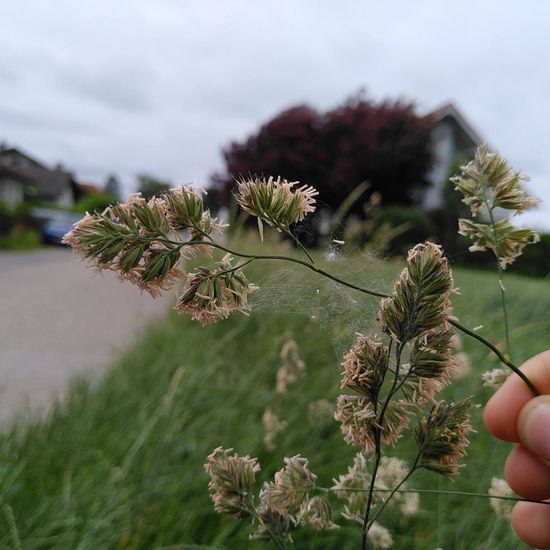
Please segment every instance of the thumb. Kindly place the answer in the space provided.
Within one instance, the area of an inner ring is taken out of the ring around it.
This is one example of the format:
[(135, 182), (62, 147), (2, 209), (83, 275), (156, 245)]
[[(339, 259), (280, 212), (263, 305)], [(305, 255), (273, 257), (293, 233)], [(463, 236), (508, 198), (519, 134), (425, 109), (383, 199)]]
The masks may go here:
[(521, 410), (518, 419), (518, 431), (520, 442), (543, 461), (550, 465), (550, 395), (542, 395), (529, 400)]

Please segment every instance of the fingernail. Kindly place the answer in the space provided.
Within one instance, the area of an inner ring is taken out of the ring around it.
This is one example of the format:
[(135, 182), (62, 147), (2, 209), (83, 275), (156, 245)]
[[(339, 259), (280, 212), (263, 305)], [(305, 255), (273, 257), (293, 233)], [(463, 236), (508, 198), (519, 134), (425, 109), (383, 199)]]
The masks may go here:
[(550, 460), (550, 403), (542, 402), (533, 405), (520, 416), (520, 432), (524, 445), (544, 460)]

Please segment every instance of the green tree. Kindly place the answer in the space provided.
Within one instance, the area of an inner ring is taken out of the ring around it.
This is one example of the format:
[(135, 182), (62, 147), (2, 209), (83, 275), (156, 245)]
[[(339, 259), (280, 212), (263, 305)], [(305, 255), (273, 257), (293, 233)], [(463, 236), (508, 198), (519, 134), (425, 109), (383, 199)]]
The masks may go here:
[(144, 173), (137, 176), (138, 182), (138, 191), (141, 192), (144, 198), (149, 199), (164, 192), (168, 190), (172, 187), (171, 183), (168, 181), (161, 180), (149, 174)]
[(110, 205), (117, 202), (117, 198), (108, 194), (99, 192), (95, 192), (93, 193), (88, 193), (83, 197), (74, 205), (73, 209), (75, 212), (82, 213), (89, 212), (90, 214), (95, 213), (99, 213), (101, 212)]
[(112, 174), (108, 176), (104, 189), (106, 194), (110, 196), (114, 197), (118, 200), (122, 199), (121, 194), (121, 187), (120, 182), (116, 175)]

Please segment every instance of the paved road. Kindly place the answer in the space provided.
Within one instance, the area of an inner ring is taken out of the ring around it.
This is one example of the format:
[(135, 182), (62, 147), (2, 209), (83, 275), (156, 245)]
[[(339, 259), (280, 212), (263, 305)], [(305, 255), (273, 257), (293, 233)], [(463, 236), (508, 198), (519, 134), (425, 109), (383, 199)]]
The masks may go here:
[(86, 371), (93, 376), (109, 363), (137, 337), (144, 326), (165, 313), (174, 298), (169, 292), (166, 298), (154, 301), (149, 295), (142, 295), (133, 285), (118, 282), (113, 274), (96, 275), (84, 266), (69, 250), (52, 248), (30, 253), (0, 253), (0, 419), (5, 419), (16, 411), (45, 409), (66, 388), (71, 378), (80, 372)]

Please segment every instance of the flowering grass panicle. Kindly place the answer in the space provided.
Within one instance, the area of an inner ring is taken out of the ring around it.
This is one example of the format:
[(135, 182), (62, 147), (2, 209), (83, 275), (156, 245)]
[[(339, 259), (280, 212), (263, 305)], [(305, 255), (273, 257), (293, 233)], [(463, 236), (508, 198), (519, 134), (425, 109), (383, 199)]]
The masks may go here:
[(155, 297), (171, 287), (183, 275), (178, 265), (182, 256), (180, 247), (159, 241), (159, 237), (167, 237), (170, 230), (155, 199), (147, 201), (137, 194), (130, 197), (128, 204), (110, 206), (102, 213), (88, 214), (73, 227), (63, 238), (63, 243), (70, 245), (82, 258), (90, 261), (95, 269), (115, 271), (120, 280), (127, 280)]
[(367, 398), (361, 396), (351, 395), (340, 395), (337, 400), (335, 415), (335, 420), (341, 423), (341, 429), (346, 443), (359, 447), (369, 453), (373, 451), (375, 447), (374, 427), (376, 419), (376, 414), (372, 402)]
[(374, 522), (370, 527), (368, 532), (368, 536), (375, 548), (379, 548), (383, 550), (389, 549), (393, 547), (394, 541), (392, 536), (389, 530), (377, 522)]
[[(378, 319), (383, 337), (357, 335), (355, 343), (342, 359), (341, 387), (355, 394), (338, 396), (336, 407), (323, 398), (307, 404), (309, 419), (319, 425), (322, 418), (336, 418), (346, 442), (360, 448), (352, 466), (327, 489), (318, 486), (307, 459), (298, 455), (285, 459), (285, 467), (275, 473), (273, 481), (264, 483), (256, 499), (253, 492), (259, 465), (256, 459), (219, 447), (210, 454), (204, 467), (210, 477), (209, 492), (217, 512), (240, 518), (248, 517), (256, 527), (255, 538), (269, 539), (283, 549), (297, 526), (308, 525), (316, 529), (335, 529), (330, 500), (331, 493), (344, 501), (343, 517), (361, 523), (361, 547), (365, 549), (368, 536), (376, 548), (390, 548), (394, 542), (390, 532), (376, 521), (387, 503), (394, 501), (404, 518), (418, 514), (419, 494), (405, 490), (409, 477), (420, 467), (452, 478), (458, 474), (469, 441), (471, 398), (454, 403), (434, 402), (436, 393), (447, 385), (458, 366), (454, 351), (460, 350), (450, 324), (483, 343), (517, 373), (508, 353), (508, 329), (503, 285), (500, 279), (507, 340), (506, 354), (452, 317), (450, 294), (455, 290), (451, 270), (440, 246), (428, 241), (414, 246), (407, 255), (406, 266), (395, 283), (391, 296), (348, 282), (321, 268), (289, 228), (315, 210), (317, 190), (280, 177), (238, 179), (235, 199), (245, 212), (257, 217), (261, 240), (265, 223), (292, 238), (306, 258), (234, 252), (229, 245), (215, 241), (225, 227), (205, 207), (203, 191), (188, 184), (146, 201), (140, 194), (131, 195), (126, 204), (112, 205), (100, 214), (86, 215), (63, 239), (96, 268), (114, 270), (120, 277), (155, 295), (183, 280), (175, 309), (206, 325), (235, 312), (249, 313), (249, 295), (258, 288), (246, 278), (242, 268), (258, 260), (286, 260), (362, 294), (381, 297)], [(471, 250), (493, 250), (499, 270), (512, 263), (526, 245), (539, 239), (532, 229), (517, 229), (506, 219), (495, 219), (495, 208), (520, 214), (538, 202), (526, 196), (521, 173), (512, 171), (501, 157), (485, 148), (478, 149), (474, 161), (462, 167), (462, 174), (453, 180), (477, 220), (460, 220), (459, 231), (473, 241)], [(289, 386), (306, 375), (295, 340), (288, 340), (281, 351), (282, 365), (276, 373), (276, 393), (287, 394)], [(410, 467), (401, 459), (386, 456), (384, 445), (395, 445), (414, 416), (421, 415), (413, 434), (419, 449)], [(273, 451), (276, 437), (288, 426), (267, 407), (262, 417), (265, 447)], [(185, 274), (181, 263), (199, 253), (218, 258)], [(485, 384), (496, 385), (507, 371), (498, 368), (483, 375)], [(510, 490), (494, 478), (490, 490), (493, 500)], [(245, 258), (239, 266), (234, 263), (232, 256)], [(429, 401), (433, 404), (427, 413), (423, 410)], [(227, 253), (220, 261), (219, 249)], [(340, 248), (344, 241), (332, 240)]]
[(468, 248), (472, 252), (482, 252), (490, 249), (499, 259), (500, 268), (505, 269), (515, 261), (522, 253), (524, 248), (529, 244), (533, 244), (539, 241), (540, 237), (533, 229), (527, 228), (516, 228), (506, 219), (498, 220), (492, 225), (481, 223), (476, 223), (467, 219), (459, 219), (459, 233), (473, 241), (473, 245)]
[(299, 455), (284, 459), (285, 467), (274, 474), (274, 482), (265, 483), (261, 493), (261, 498), (272, 508), (282, 514), (286, 514), (294, 516), (308, 497), (308, 491), (314, 487), (317, 476), (309, 470), (308, 460)]
[(326, 495), (310, 497), (303, 503), (297, 518), (297, 522), (302, 525), (309, 525), (318, 530), (326, 530), (337, 529), (340, 527), (333, 522), (331, 505), (329, 500)]
[(279, 418), (272, 412), (270, 408), (267, 408), (262, 415), (262, 422), (264, 429), (264, 444), (269, 451), (275, 450), (276, 446), (275, 441), (276, 437), (286, 429), (288, 422), (279, 420)]
[[(514, 497), (515, 495), (511, 488), (505, 480), (497, 477), (492, 477), (491, 481), (491, 485), (488, 492), (492, 497)], [(490, 498), (490, 505), (498, 516), (507, 517), (508, 519), (511, 515), (513, 506), (513, 501), (500, 498)]]
[[(439, 246), (429, 242), (413, 247), (407, 258), (407, 266), (396, 283), (393, 295), (380, 301), (379, 322), (396, 347), (396, 365), (390, 370), (390, 347), (383, 344), (379, 337), (366, 337), (358, 335), (356, 342), (343, 359), (342, 388), (352, 389), (360, 395), (342, 395), (338, 398), (335, 419), (341, 423), (341, 430), (347, 443), (358, 446), (367, 453), (379, 453), (381, 444), (394, 445), (408, 425), (415, 409), (434, 397), (435, 393), (446, 385), (455, 363), (451, 353), (452, 343), (452, 332), (446, 327), (450, 311), (449, 295), (453, 288), (453, 279), (447, 262)], [(401, 364), (405, 344), (413, 340), (408, 364)], [(388, 371), (392, 372), (393, 384), (384, 384)], [(396, 395), (398, 390), (403, 393), (404, 399)]]
[(435, 394), (447, 385), (457, 365), (456, 359), (452, 351), (452, 330), (431, 330), (418, 337), (413, 343), (409, 357), (409, 363), (405, 388), (409, 401), (422, 405), (427, 401), (433, 399)]
[[(405, 461), (396, 457), (383, 456), (380, 461), (380, 465), (378, 470), (375, 487), (378, 489), (390, 490), (399, 485), (402, 489), (406, 489), (407, 485), (403, 481), (408, 475), (411, 468)], [(392, 498), (395, 504), (399, 506), (402, 514), (407, 517), (415, 516), (419, 510), (420, 498), (419, 493), (395, 493)]]
[(468, 398), (456, 403), (447, 403), (440, 401), (433, 406), (428, 416), (421, 419), (415, 430), (415, 438), (420, 450), (418, 466), (449, 477), (458, 476), (461, 459), (465, 456), (468, 443), (468, 435), (472, 430), (469, 412), (472, 400)]
[(285, 394), (288, 390), (288, 386), (296, 382), (301, 378), (305, 377), (306, 371), (305, 363), (299, 356), (297, 343), (293, 340), (288, 340), (282, 347), (280, 354), (283, 363), (276, 373), (276, 391), (280, 394)]
[(182, 293), (178, 296), (176, 307), (177, 312), (189, 312), (192, 318), (199, 321), (203, 325), (207, 325), (217, 320), (226, 318), (233, 312), (240, 312), (246, 315), (249, 313), (248, 297), (250, 293), (254, 292), (258, 287), (250, 283), (240, 268), (232, 266), (232, 257), (227, 253), (215, 269), (204, 266), (198, 267), (194, 272), (187, 275)]
[(380, 309), (379, 318), (384, 330), (390, 334), (394, 340), (403, 344), (429, 330), (445, 324), (450, 313), (450, 306), (449, 295), (453, 288), (453, 279), (446, 259), (440, 247), (430, 242), (426, 242), (415, 246), (409, 253), (407, 257), (407, 266), (396, 283), (391, 297), (382, 300)]
[(284, 543), (293, 543), (291, 533), (295, 526), (294, 518), (285, 513), (281, 513), (272, 508), (264, 499), (261, 499), (259, 506), (256, 509), (256, 519), (257, 525), (256, 529), (249, 537), (253, 539), (278, 541)]
[(342, 376), (341, 388), (347, 388), (369, 397), (372, 403), (378, 394), (388, 363), (389, 357), (389, 349), (383, 344), (378, 336), (371, 338), (366, 337), (362, 335), (357, 335), (356, 343), (344, 357), (342, 364), (343, 371)]
[(347, 443), (359, 447), (365, 452), (370, 453), (376, 449), (376, 441), (374, 427), (380, 427), (380, 436), (381, 442), (385, 444), (394, 445), (409, 423), (411, 414), (411, 404), (402, 400), (391, 401), (386, 408), (384, 422), (381, 426), (377, 425), (377, 417), (372, 402), (367, 398), (360, 396), (340, 395), (337, 401), (335, 419), (341, 423), (341, 430)]
[(313, 187), (304, 185), (297, 187), (298, 182), (290, 182), (280, 177), (258, 178), (259, 177), (237, 180), (237, 190), (235, 195), (237, 202), (245, 212), (257, 217), (260, 233), (263, 241), (263, 231), (262, 220), (279, 231), (283, 230), (287, 231), (292, 224), (303, 220), (306, 215), (315, 211), (315, 197), (319, 194)]
[(317, 399), (309, 402), (307, 412), (307, 417), (310, 424), (319, 427), (323, 427), (329, 425), (334, 421), (335, 407), (333, 403), (326, 399)]
[(484, 207), (496, 208), (496, 207), (521, 213), (537, 205), (540, 201), (534, 198), (527, 197), (524, 185), (530, 179), (517, 171), (512, 170), (504, 158), (495, 152), (490, 152), (485, 143), (477, 149), (473, 160), (460, 167), (462, 173), (450, 179), (455, 185), (455, 189), (463, 195), (463, 202), (471, 208), (472, 215), (476, 216), (483, 212)]
[(260, 467), (256, 459), (248, 456), (240, 456), (235, 453), (231, 456), (232, 449), (224, 449), (218, 446), (208, 457), (205, 469), (206, 473), (210, 475), (209, 492), (217, 512), (237, 517), (246, 517), (253, 513), (254, 507), (252, 491), (256, 480), (256, 474), (260, 471)]
[(508, 369), (500, 368), (496, 368), (489, 370), (482, 373), (481, 377), (483, 381), (483, 386), (498, 389), (506, 381), (509, 376), (510, 372)]
[(401, 494), (397, 501), (399, 503), (400, 509), (402, 513), (405, 517), (413, 517), (419, 514), (420, 506), (420, 497), (419, 493), (415, 492)]
[(354, 458), (353, 466), (349, 467), (346, 473), (333, 480), (332, 490), (335, 492), (336, 496), (346, 501), (342, 515), (347, 519), (361, 523), (363, 522), (363, 516), (368, 500), (368, 491), (371, 481), (371, 476), (368, 470), (367, 457), (362, 453), (357, 453)]
[(476, 222), (466, 219), (459, 219), (459, 233), (473, 241), (470, 252), (490, 250), (494, 253), (502, 269), (513, 263), (527, 245), (538, 241), (540, 236), (531, 228), (515, 228), (507, 218), (495, 220), (495, 209), (510, 211), (517, 215), (539, 204), (539, 200), (526, 195), (524, 184), (528, 179), (519, 172), (512, 170), (506, 161), (497, 152), (490, 152), (485, 144), (477, 149), (474, 160), (461, 167), (461, 174), (451, 178), (456, 190), (463, 194), (463, 202), (469, 206), (474, 217), (488, 218), (490, 223), (484, 221)]

